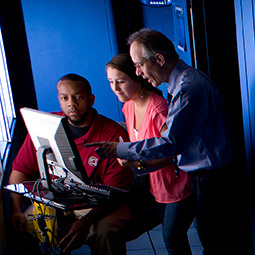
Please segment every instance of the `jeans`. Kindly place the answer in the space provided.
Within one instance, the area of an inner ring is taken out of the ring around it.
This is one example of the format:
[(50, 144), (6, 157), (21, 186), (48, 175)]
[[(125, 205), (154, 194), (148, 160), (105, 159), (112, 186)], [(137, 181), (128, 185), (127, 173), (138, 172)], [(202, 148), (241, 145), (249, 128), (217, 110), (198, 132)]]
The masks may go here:
[(177, 202), (165, 204), (159, 203), (156, 204), (158, 211), (160, 217), (162, 221), (162, 231), (163, 237), (165, 244), (167, 250), (170, 255), (192, 255), (190, 247), (187, 233), (190, 226), (194, 218), (194, 213), (191, 196), (188, 197)]

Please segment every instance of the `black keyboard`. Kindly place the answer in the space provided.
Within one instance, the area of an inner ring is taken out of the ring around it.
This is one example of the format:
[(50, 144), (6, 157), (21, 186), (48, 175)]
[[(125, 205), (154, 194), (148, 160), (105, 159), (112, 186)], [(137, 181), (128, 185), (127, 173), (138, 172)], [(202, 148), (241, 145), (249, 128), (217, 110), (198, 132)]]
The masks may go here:
[(92, 183), (88, 185), (84, 184), (85, 185), (79, 185), (80, 188), (85, 190), (108, 196), (111, 196), (111, 194), (116, 193), (127, 193), (128, 191), (123, 189), (117, 188), (102, 184), (98, 183)]
[(96, 183), (92, 183), (89, 185), (79, 183), (71, 182), (64, 182), (66, 183), (52, 181), (51, 184), (53, 184), (52, 191), (50, 191), (42, 186), (42, 184), (39, 184), (38, 189), (34, 188), (35, 182), (26, 182), (17, 184), (7, 185), (5, 189), (25, 196), (38, 202), (40, 202), (59, 209), (66, 210), (76, 210), (86, 208), (90, 208), (107, 205), (107, 204), (112, 203), (117, 204), (123, 202), (128, 196), (129, 192), (125, 190), (116, 188), (101, 184)]
[(60, 183), (54, 182), (55, 190), (58, 189), (58, 191), (64, 195), (68, 194), (72, 197), (76, 195), (78, 196), (82, 196), (82, 195), (86, 196), (88, 194), (92, 195), (92, 194), (103, 197), (107, 197), (107, 199), (115, 199), (120, 198), (125, 195), (129, 193), (129, 191), (123, 189), (117, 188), (103, 184), (99, 183), (95, 183), (91, 182), (90, 184), (84, 184), (76, 182), (65, 180), (64, 185), (61, 181)]

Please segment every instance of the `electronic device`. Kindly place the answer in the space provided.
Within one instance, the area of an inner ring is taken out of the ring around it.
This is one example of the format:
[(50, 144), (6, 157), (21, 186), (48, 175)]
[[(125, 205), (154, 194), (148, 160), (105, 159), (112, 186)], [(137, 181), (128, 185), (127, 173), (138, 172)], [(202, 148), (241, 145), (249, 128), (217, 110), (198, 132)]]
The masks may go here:
[(172, 0), (140, 0), (142, 4), (143, 3), (145, 5), (155, 7), (160, 7), (167, 6), (172, 4)]
[[(37, 157), (41, 179), (36, 188), (32, 188), (26, 184), (7, 186), (5, 188), (13, 192), (26, 194), (26, 196), (30, 196), (33, 190), (33, 198), (42, 202), (46, 199), (48, 204), (63, 209), (71, 210), (72, 201), (76, 208), (79, 203), (84, 208), (98, 206), (112, 200), (116, 200), (123, 195), (128, 193), (128, 191), (98, 183), (91, 182), (84, 167), (70, 130), (68, 121), (65, 117), (29, 108), (22, 108), (20, 111), (37, 152)], [(56, 202), (62, 205), (56, 205)], [(43, 191), (41, 194), (39, 190)]]
[[(90, 182), (81, 159), (70, 131), (68, 121), (65, 117), (28, 108), (19, 109), (21, 113), (28, 131), (37, 152), (37, 156), (40, 173), (41, 178), (46, 179), (42, 182), (44, 187), (46, 187), (50, 190), (52, 189), (51, 182), (51, 178), (48, 178), (50, 174), (57, 178), (67, 175), (67, 179), (77, 182), (89, 184)], [(47, 163), (48, 167), (43, 164)]]

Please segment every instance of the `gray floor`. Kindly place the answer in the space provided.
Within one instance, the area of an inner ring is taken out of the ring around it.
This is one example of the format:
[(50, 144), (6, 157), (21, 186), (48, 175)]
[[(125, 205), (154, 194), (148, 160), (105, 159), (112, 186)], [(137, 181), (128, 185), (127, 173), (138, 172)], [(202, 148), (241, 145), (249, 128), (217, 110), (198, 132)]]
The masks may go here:
[[(127, 255), (155, 255), (152, 246), (150, 242), (149, 235), (145, 233), (137, 239), (133, 241), (127, 243)], [(161, 229), (161, 225), (150, 231), (150, 235), (153, 243), (156, 250), (156, 254), (159, 255), (166, 255), (168, 254), (165, 248), (164, 243), (162, 237)], [(188, 234), (193, 255), (201, 255), (202, 253), (202, 247), (200, 242), (196, 231), (193, 224), (189, 230)], [(80, 249), (72, 252), (72, 255), (89, 255), (90, 253), (90, 249), (85, 245)]]

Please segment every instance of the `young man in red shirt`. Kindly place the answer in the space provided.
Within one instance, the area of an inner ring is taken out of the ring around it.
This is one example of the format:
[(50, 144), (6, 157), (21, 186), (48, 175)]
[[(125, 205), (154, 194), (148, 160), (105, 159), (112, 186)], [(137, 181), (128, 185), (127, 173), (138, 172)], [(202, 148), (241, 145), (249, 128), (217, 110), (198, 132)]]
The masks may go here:
[[(128, 190), (131, 186), (133, 174), (132, 170), (128, 168), (124, 169), (118, 163), (116, 159), (102, 159), (95, 153), (94, 148), (85, 148), (83, 144), (99, 141), (119, 141), (121, 136), (124, 141), (128, 141), (128, 135), (125, 129), (115, 122), (101, 115), (92, 107), (96, 97), (92, 94), (89, 82), (84, 78), (75, 74), (69, 74), (62, 77), (57, 84), (58, 97), (62, 111), (55, 113), (67, 117), (75, 142), (88, 175), (91, 180), (111, 186)], [(120, 205), (99, 207), (91, 209), (87, 215), (73, 222), (70, 230), (60, 242), (63, 252), (68, 252), (86, 243), (92, 248), (92, 254), (115, 254), (117, 255), (126, 254), (126, 229), (132, 217), (132, 213), (129, 207), (125, 204)], [(9, 181), (10, 185), (26, 181), (37, 180), (39, 177), (39, 171), (37, 161), (35, 148), (29, 135), (28, 135), (16, 158), (13, 163), (13, 169)], [(23, 197), (14, 194), (11, 199), (12, 203), (11, 219), (15, 227), (21, 232), (25, 232), (27, 222), (26, 215), (21, 210)]]

